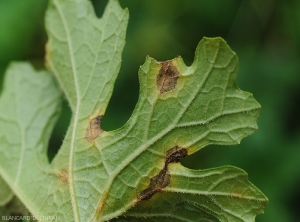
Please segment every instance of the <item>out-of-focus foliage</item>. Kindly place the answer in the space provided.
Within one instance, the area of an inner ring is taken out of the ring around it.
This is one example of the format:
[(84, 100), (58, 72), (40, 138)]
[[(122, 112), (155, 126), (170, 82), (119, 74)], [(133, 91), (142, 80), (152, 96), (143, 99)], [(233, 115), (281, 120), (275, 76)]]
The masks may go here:
[[(146, 55), (162, 60), (170, 59), (180, 54), (188, 65), (193, 59), (195, 46), (203, 36), (220, 36), (224, 38), (240, 58), (240, 70), (237, 80), (242, 89), (252, 92), (262, 106), (261, 114), (258, 122), (259, 130), (253, 135), (247, 138), (239, 146), (225, 147), (211, 147), (182, 160), (185, 165), (194, 168), (206, 168), (228, 164), (237, 166), (247, 171), (249, 175), (249, 179), (261, 189), (270, 200), (264, 215), (257, 216), (257, 221), (298, 221), (300, 217), (299, 211), (300, 203), (300, 85), (300, 0), (279, 1), (271, 0), (229, 0), (225, 1), (213, 0), (163, 0), (120, 0), (121, 6), (130, 8), (130, 20), (121, 71), (116, 83), (112, 99), (102, 123), (102, 127), (107, 130), (115, 129), (123, 125), (129, 117), (136, 103), (138, 94), (138, 79), (137, 72)], [(44, 49), (46, 38), (43, 29), (43, 15), (47, 1), (34, 1), (2, 0), (0, 4), (0, 76), (10, 60), (30, 60), (37, 64), (43, 61)], [(69, 108), (66, 104), (62, 115), (50, 142), (49, 158), (51, 159), (60, 145), (70, 118)], [(96, 12), (100, 17), (107, 1), (103, 0), (93, 0)]]
[(23, 1), (11, 0), (13, 1), (5, 0), (0, 2), (0, 65), (1, 77), (3, 74), (3, 70), (6, 66), (8, 62), (12, 60), (31, 59), (38, 60), (43, 56), (44, 52), (45, 33), (43, 31), (43, 23), (44, 11), (47, 5), (47, 1), (41, 1), (29, 0)]

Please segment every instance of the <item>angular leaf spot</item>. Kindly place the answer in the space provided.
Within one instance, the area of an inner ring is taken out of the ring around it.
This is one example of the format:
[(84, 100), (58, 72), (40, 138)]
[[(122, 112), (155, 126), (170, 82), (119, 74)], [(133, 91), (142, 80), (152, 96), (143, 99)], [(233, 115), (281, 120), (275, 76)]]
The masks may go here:
[(59, 178), (61, 183), (63, 184), (67, 184), (69, 181), (68, 176), (69, 178), (68, 171), (65, 169), (63, 169), (59, 174)]
[(148, 187), (144, 190), (141, 193), (138, 199), (138, 201), (150, 199), (155, 193), (161, 191), (161, 189), (166, 187), (169, 185), (171, 176), (170, 175), (168, 171), (166, 165), (159, 173), (159, 174), (155, 176), (150, 179), (150, 183)]
[(157, 87), (160, 93), (162, 94), (168, 92), (172, 90), (176, 87), (177, 81), (179, 77), (179, 72), (175, 66), (173, 65), (171, 60), (167, 60), (169, 61), (162, 62), (162, 66), (157, 77)]
[(182, 147), (175, 146), (167, 151), (165, 165), (163, 169), (159, 172), (159, 174), (151, 178), (149, 186), (144, 190), (141, 193), (138, 199), (138, 201), (150, 199), (155, 193), (160, 191), (164, 188), (168, 186), (170, 183), (171, 176), (168, 170), (168, 165), (171, 163), (175, 163), (180, 161), (180, 159), (188, 155), (187, 150), (184, 148), (180, 148)]
[(97, 117), (91, 120), (86, 132), (86, 138), (88, 141), (92, 141), (96, 139), (103, 131), (100, 127), (101, 119), (103, 118), (102, 114), (101, 116), (97, 116)]
[(179, 162), (181, 158), (186, 157), (188, 154), (187, 149), (176, 146), (167, 151), (166, 160), (166, 164)]

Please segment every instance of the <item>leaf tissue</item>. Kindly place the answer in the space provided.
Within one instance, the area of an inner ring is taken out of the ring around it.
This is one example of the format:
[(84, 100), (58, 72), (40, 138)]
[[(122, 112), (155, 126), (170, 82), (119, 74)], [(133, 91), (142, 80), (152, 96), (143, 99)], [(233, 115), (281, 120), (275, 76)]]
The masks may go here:
[[(211, 144), (226, 145), (240, 144), (241, 139), (253, 133), (257, 128), (256, 120), (259, 114), (260, 106), (250, 93), (240, 90), (236, 84), (236, 76), (238, 68), (238, 58), (222, 38), (203, 38), (197, 47), (193, 64), (187, 68), (180, 56), (161, 63), (148, 56), (139, 71), (140, 90), (138, 101), (131, 117), (122, 128), (112, 131), (104, 131), (100, 126), (113, 91), (113, 86), (121, 65), (121, 55), (125, 42), (125, 35), (129, 15), (127, 9), (122, 9), (117, 0), (110, 0), (101, 19), (95, 16), (91, 3), (86, 0), (50, 0), (46, 16), (46, 28), (49, 38), (46, 47), (46, 66), (49, 71), (36, 71), (29, 63), (13, 62), (7, 70), (3, 91), (0, 98), (0, 162), (1, 188), (17, 196), (35, 217), (54, 216), (56, 221), (228, 221), (254, 221), (257, 214), (262, 213), (268, 199), (247, 179), (247, 175), (243, 170), (229, 166), (203, 170), (193, 170), (183, 167), (180, 163), (180, 159), (192, 154)], [(72, 119), (61, 148), (50, 164), (46, 153), (48, 141), (60, 111), (63, 93), (68, 101), (72, 111)], [(2, 194), (0, 204), (13, 195)]]

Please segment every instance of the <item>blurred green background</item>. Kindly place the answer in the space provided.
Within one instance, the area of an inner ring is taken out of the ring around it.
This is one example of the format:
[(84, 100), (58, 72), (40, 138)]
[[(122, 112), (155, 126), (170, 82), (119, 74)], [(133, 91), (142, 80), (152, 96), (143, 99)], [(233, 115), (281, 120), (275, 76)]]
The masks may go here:
[[(237, 166), (248, 172), (250, 181), (263, 191), (270, 200), (264, 215), (257, 216), (257, 221), (288, 222), (300, 221), (300, 0), (283, 1), (267, 0), (158, 0), (120, 0), (121, 7), (128, 7), (130, 12), (130, 18), (122, 66), (109, 107), (101, 125), (103, 129), (110, 130), (118, 128), (124, 124), (130, 116), (137, 101), (139, 88), (137, 73), (147, 54), (161, 61), (173, 58), (178, 55), (182, 56), (188, 66), (192, 63), (196, 46), (203, 36), (213, 37), (220, 36), (224, 38), (239, 57), (240, 67), (237, 81), (241, 89), (252, 92), (262, 106), (261, 114), (258, 121), (259, 129), (256, 133), (244, 139), (240, 145), (227, 147), (217, 146), (210, 146), (191, 156), (186, 158), (181, 162), (186, 166), (197, 169), (227, 165)], [(44, 14), (47, 4), (47, 0), (0, 0), (0, 89), (2, 85), (4, 71), (10, 61), (15, 60), (29, 60), (38, 68), (43, 68), (44, 48), (47, 38), (44, 28)], [(49, 158), (51, 160), (61, 144), (70, 120), (70, 111), (68, 106), (65, 102), (62, 115), (56, 126), (50, 141)], [(100, 17), (108, 0), (93, 0), (96, 14)]]

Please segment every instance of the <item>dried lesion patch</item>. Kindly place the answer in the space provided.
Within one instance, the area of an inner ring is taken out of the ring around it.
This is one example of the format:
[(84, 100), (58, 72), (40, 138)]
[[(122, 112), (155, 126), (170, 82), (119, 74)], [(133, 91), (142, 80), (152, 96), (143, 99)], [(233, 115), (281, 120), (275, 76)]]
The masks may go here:
[(92, 141), (96, 139), (103, 131), (100, 126), (101, 121), (103, 117), (104, 116), (100, 115), (95, 118), (91, 119), (86, 131), (86, 138), (88, 141)]
[(158, 76), (157, 74), (157, 79), (156, 84), (157, 82), (157, 87), (161, 95), (162, 94), (168, 92), (174, 89), (175, 89), (177, 82), (178, 79), (180, 74), (178, 70), (173, 64), (171, 60), (167, 60), (169, 61), (162, 62), (162, 66), (160, 70)]
[(163, 188), (167, 187), (170, 183), (171, 176), (168, 170), (168, 165), (171, 163), (176, 163), (180, 161), (180, 159), (188, 155), (188, 153), (186, 149), (181, 147), (176, 146), (167, 151), (165, 163), (164, 168), (156, 175), (150, 179), (150, 183), (148, 187), (141, 192), (139, 196), (137, 201), (147, 200), (151, 198), (155, 193), (160, 192)]

